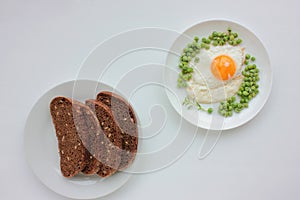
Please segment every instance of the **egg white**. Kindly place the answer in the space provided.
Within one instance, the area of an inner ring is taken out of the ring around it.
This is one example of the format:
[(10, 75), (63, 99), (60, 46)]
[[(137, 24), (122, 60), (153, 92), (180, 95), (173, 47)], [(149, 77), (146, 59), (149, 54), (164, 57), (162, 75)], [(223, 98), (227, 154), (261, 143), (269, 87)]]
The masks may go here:
[[(242, 67), (244, 60), (244, 48), (237, 46), (226, 45), (224, 46), (216, 46), (218, 47), (211, 46), (209, 50), (201, 50), (197, 57), (199, 58), (199, 62), (197, 64), (194, 59), (190, 64), (194, 70), (193, 74), (192, 79), (188, 81), (187, 91), (189, 96), (196, 100), (200, 103), (212, 103), (219, 102), (236, 94), (239, 89), (243, 79), (243, 76), (241, 75)], [(236, 71), (234, 75), (228, 80), (223, 81), (218, 79), (212, 74), (211, 69), (211, 64), (214, 59), (220, 55), (227, 55), (233, 59), (236, 65)]]

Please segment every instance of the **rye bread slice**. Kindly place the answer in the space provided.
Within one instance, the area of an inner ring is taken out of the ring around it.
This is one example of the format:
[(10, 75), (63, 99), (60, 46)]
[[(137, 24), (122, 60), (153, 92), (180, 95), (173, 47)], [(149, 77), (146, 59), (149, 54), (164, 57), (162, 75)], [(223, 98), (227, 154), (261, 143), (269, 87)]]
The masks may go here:
[[(85, 105), (81, 103), (70, 99), (65, 97), (56, 97), (51, 101), (50, 106), (50, 111), (55, 128), (58, 141), (58, 145), (60, 157), (60, 165), (61, 171), (64, 177), (72, 177), (79, 173), (85, 168), (89, 153), (85, 147), (90, 145), (88, 140), (90, 136), (96, 134), (101, 130), (99, 125), (97, 119), (89, 108)], [(87, 125), (86, 121), (89, 121), (90, 125)]]
[(133, 109), (129, 103), (125, 99), (118, 95), (114, 93), (107, 91), (103, 91), (98, 94), (96, 99), (106, 105), (110, 108), (114, 118), (114, 120), (120, 129), (122, 138), (122, 159), (118, 170), (122, 170), (129, 166), (133, 161), (136, 155), (138, 146), (138, 133), (137, 120)]
[(101, 157), (93, 157), (93, 162), (99, 166), (99, 170), (97, 174), (102, 177), (107, 177), (115, 173), (118, 169), (121, 161), (122, 147), (122, 143), (120, 130), (114, 121), (110, 108), (104, 104), (95, 100), (86, 100), (86, 104), (95, 114), (98, 120), (104, 135), (99, 135), (98, 140), (104, 145), (101, 150)]
[[(97, 173), (99, 170), (99, 165), (100, 165), (98, 161), (94, 157), (91, 153), (93, 153), (95, 156), (96, 154), (95, 152), (99, 151), (99, 149), (92, 145), (95, 145), (93, 140), (95, 140), (95, 135), (92, 135), (88, 137), (87, 140), (89, 148), (92, 151), (86, 150), (87, 157), (86, 155), (86, 165), (84, 169), (83, 168), (82, 173), (90, 175)], [(86, 120), (86, 123), (87, 127), (91, 127), (92, 125), (92, 123), (88, 120)], [(102, 134), (102, 132), (97, 133), (100, 134)], [(100, 126), (99, 127), (100, 129)]]

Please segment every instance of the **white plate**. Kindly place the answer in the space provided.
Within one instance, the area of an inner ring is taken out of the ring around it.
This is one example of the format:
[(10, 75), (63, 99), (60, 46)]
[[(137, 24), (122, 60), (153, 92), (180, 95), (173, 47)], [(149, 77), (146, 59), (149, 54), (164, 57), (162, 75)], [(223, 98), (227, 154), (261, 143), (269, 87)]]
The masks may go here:
[(131, 175), (130, 173), (118, 172), (112, 176), (105, 179), (96, 175), (90, 176), (79, 175), (72, 178), (65, 178), (61, 175), (57, 142), (55, 131), (52, 122), (49, 110), (49, 102), (56, 96), (61, 95), (74, 98), (82, 102), (90, 98), (94, 98), (99, 91), (107, 90), (116, 92), (114, 89), (107, 85), (95, 81), (85, 80), (79, 80), (75, 81), (70, 81), (59, 85), (50, 90), (43, 95), (34, 106), (28, 117), (25, 128), (25, 150), (26, 158), (35, 175), (49, 188), (60, 195), (75, 199), (89, 199), (102, 197), (111, 193), (125, 184), (129, 179)]
[[(195, 25), (183, 32), (183, 34), (176, 39), (171, 48), (166, 60), (166, 66), (164, 72), (164, 81), (169, 90), (166, 90), (169, 100), (177, 112), (185, 119), (189, 122), (199, 127), (214, 130), (223, 130), (235, 128), (247, 122), (257, 115), (268, 99), (272, 85), (272, 71), (268, 55), (261, 41), (251, 31), (237, 23), (225, 20), (208, 20)], [(178, 99), (182, 102), (187, 95), (184, 88), (177, 88), (177, 82), (178, 74), (180, 71), (178, 67), (179, 57), (183, 49), (189, 43), (193, 40), (194, 36), (206, 37), (214, 31), (226, 31), (228, 27), (232, 28), (234, 32), (237, 32), (243, 41), (241, 45), (245, 48), (245, 52), (250, 54), (256, 57), (256, 63), (260, 70), (260, 79), (259, 84), (260, 88), (260, 92), (254, 99), (250, 101), (248, 109), (244, 109), (241, 113), (235, 114), (231, 117), (225, 118), (220, 116), (217, 112), (217, 104), (212, 105), (215, 111), (211, 116), (205, 112), (194, 110), (187, 110), (185, 106), (178, 104)], [(177, 97), (170, 93), (170, 90), (174, 92), (177, 96)]]

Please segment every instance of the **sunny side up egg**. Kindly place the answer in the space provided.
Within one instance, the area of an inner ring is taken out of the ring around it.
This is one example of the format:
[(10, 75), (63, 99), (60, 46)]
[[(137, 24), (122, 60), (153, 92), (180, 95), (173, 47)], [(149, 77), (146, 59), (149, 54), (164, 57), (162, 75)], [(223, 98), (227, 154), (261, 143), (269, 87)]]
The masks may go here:
[(200, 59), (198, 63), (195, 62), (195, 58), (190, 64), (190, 65), (194, 70), (192, 78), (188, 82), (187, 91), (189, 96), (195, 100), (200, 103), (214, 103), (222, 101), (236, 94), (240, 87), (243, 80), (243, 76), (241, 75), (242, 67), (244, 60), (244, 48), (237, 46), (225, 45), (227, 46), (212, 46), (207, 50), (204, 49), (196, 56)]

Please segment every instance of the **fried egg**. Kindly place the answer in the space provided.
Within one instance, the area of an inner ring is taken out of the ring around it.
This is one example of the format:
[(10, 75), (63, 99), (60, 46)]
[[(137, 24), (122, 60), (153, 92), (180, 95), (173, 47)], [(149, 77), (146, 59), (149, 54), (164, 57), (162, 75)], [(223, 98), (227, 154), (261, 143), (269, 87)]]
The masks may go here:
[(188, 95), (200, 103), (212, 103), (219, 102), (228, 98), (236, 94), (239, 89), (243, 79), (243, 76), (241, 75), (242, 67), (244, 60), (244, 48), (237, 46), (225, 45), (227, 46), (212, 46), (207, 50), (201, 50), (197, 56), (199, 59), (198, 63), (195, 62), (195, 58), (190, 64), (194, 70), (192, 78), (188, 82), (187, 91)]

